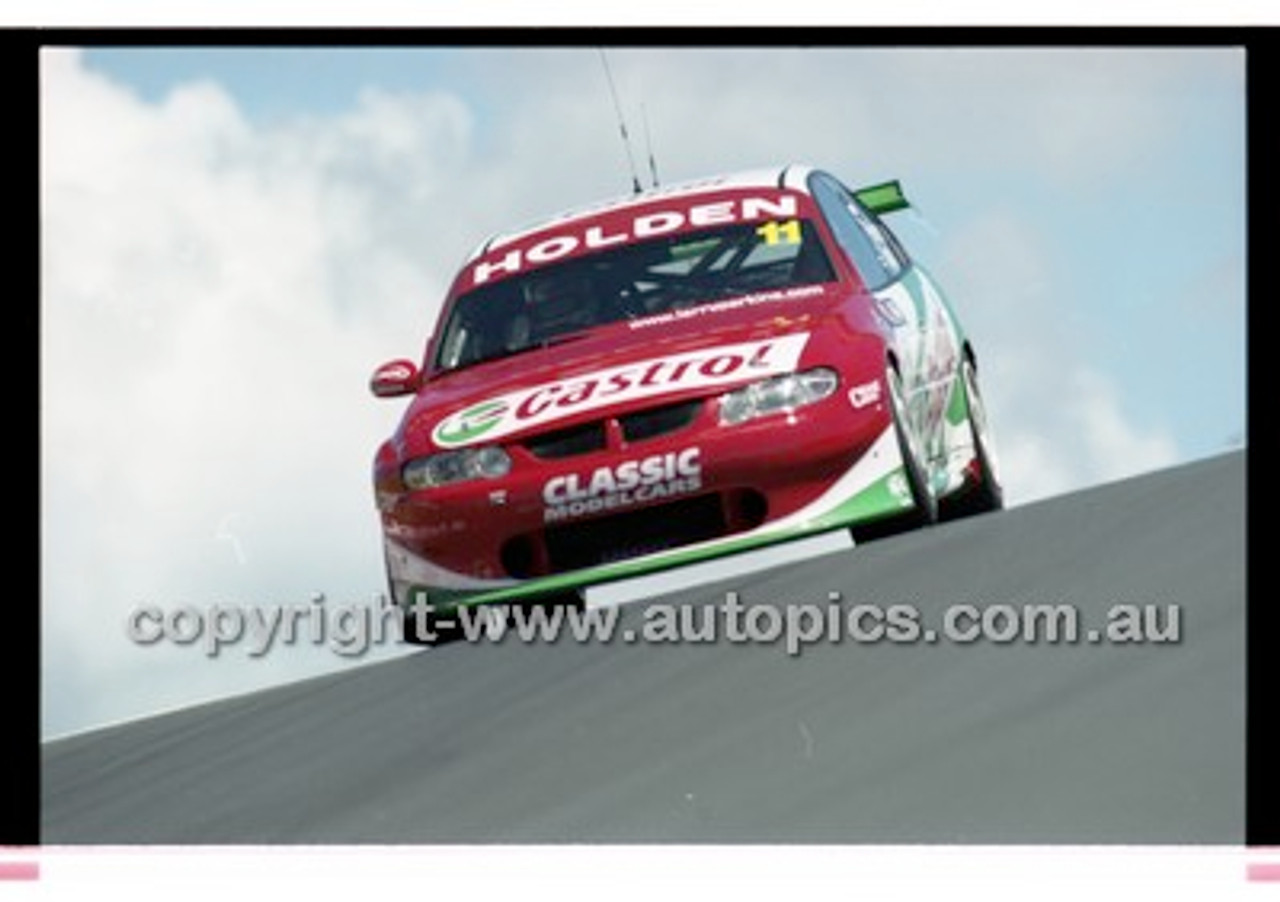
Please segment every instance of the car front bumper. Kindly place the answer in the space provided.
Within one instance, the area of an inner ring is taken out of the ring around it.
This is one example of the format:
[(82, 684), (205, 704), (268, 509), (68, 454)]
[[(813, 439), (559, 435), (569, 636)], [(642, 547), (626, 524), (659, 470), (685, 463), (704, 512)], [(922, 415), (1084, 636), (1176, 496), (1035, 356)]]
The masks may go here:
[(891, 516), (911, 508), (895, 431), (883, 395), (863, 385), (802, 409), (732, 426), (720, 426), (711, 403), (689, 427), (671, 435), (556, 461), (536, 460), (515, 450), (511, 472), (501, 480), (486, 480), (385, 497), (381, 506), (388, 580), (396, 603), (406, 607), (423, 592), (435, 606), (506, 601), (565, 592)]

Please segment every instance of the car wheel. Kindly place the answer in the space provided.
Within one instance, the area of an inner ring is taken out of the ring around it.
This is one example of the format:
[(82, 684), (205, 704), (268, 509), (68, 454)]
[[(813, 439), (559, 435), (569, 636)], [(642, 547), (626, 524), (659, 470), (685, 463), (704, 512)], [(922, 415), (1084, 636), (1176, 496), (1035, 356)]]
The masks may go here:
[(1003, 491), (999, 480), (985, 405), (979, 389), (976, 370), (972, 361), (967, 356), (962, 363), (961, 374), (968, 410), (968, 420), (974, 452), (974, 468), (976, 472), (974, 480), (950, 506), (948, 517), (964, 517), (1003, 509)]
[(937, 521), (939, 514), (938, 501), (927, 480), (918, 443), (907, 425), (906, 404), (900, 376), (895, 368), (889, 367), (886, 372), (892, 420), (903, 464), (902, 478), (905, 483), (895, 488), (896, 493), (909, 495), (913, 505), (910, 510), (902, 514), (894, 514), (886, 519), (855, 525), (850, 531), (855, 543), (862, 543), (927, 526)]
[(439, 646), (462, 639), (462, 632), (457, 613), (451, 610), (443, 612), (424, 611), (421, 617), (411, 609), (406, 609), (402, 616), (402, 639), (406, 644), (424, 646)]
[(918, 440), (908, 425), (905, 399), (900, 376), (896, 369), (891, 367), (887, 374), (892, 415), (904, 469), (907, 487), (915, 509), (901, 519), (902, 528), (916, 528), (929, 525), (938, 519), (938, 505), (936, 496), (930, 487), (924, 466)]

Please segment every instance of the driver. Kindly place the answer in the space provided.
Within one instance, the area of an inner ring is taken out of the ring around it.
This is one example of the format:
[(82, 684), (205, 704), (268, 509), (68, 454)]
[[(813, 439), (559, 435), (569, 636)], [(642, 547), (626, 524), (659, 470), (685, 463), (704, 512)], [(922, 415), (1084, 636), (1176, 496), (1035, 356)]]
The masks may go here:
[[(544, 341), (563, 335), (591, 328), (601, 324), (599, 297), (588, 274), (574, 270), (567, 270), (532, 279), (526, 287), (525, 315), (528, 321), (522, 328), (539, 341)], [(513, 322), (513, 331), (518, 325)]]

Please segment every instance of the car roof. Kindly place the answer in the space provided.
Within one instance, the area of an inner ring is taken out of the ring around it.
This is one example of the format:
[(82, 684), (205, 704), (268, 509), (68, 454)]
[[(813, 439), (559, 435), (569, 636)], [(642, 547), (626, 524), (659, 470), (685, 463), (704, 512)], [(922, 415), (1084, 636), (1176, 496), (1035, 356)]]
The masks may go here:
[(808, 193), (807, 180), (813, 168), (807, 164), (794, 163), (785, 165), (750, 169), (643, 189), (639, 192), (569, 210), (540, 220), (516, 231), (494, 234), (475, 248), (465, 262), (470, 262), (495, 249), (553, 226), (562, 226), (610, 212), (620, 211), (650, 203), (660, 199), (695, 197), (700, 195), (730, 190), (766, 187), (776, 189), (796, 190)]

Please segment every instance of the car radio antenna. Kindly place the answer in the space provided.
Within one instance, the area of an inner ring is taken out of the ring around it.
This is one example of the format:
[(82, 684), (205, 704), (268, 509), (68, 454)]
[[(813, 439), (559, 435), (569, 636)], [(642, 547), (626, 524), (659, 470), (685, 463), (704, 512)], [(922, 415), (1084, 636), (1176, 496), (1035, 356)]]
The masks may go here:
[(643, 190), (637, 174), (626, 126), (618, 99), (607, 58), (603, 48), (598, 48), (615, 110), (620, 132), (626, 153), (634, 194), (640, 194)]
[(646, 108), (642, 102), (641, 107), (642, 117), (645, 135), (645, 141), (652, 184), (652, 188), (658, 188), (659, 182), (656, 164), (651, 142)]

